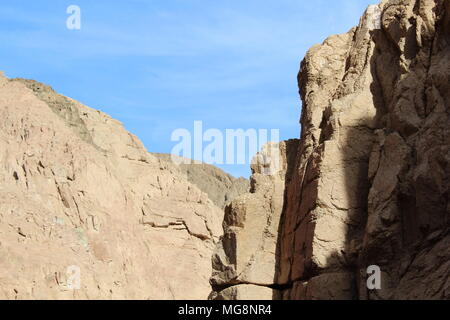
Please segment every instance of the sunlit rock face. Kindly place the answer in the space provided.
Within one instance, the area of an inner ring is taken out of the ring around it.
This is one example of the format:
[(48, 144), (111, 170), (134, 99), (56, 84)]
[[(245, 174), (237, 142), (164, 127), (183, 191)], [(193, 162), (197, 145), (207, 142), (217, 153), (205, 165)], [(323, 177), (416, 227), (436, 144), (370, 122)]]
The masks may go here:
[(186, 174), (168, 161), (161, 160), (148, 153), (138, 139), (125, 130), (119, 122), (102, 113), (56, 93), (50, 88), (34, 81), (18, 79), (10, 80), (2, 76), (0, 84), (0, 299), (206, 299), (210, 293), (211, 255), (222, 230), (223, 210), (214, 204), (205, 193), (189, 182)]
[(225, 210), (224, 229), (224, 234), (213, 256), (213, 274), (211, 280), (213, 291), (210, 298), (215, 299), (236, 300), (271, 299), (276, 297), (277, 291), (273, 290), (274, 280), (274, 274), (278, 261), (277, 250), (280, 220), (283, 211), (285, 186), (292, 169), (289, 164), (295, 163), (288, 157), (293, 155), (298, 147), (298, 140), (290, 140), (285, 142), (268, 144), (263, 149), (255, 158), (252, 165), (251, 187), (249, 192), (235, 199)]
[[(0, 299), (207, 299), (450, 299), (450, 80), (450, 0), (384, 0), (378, 5), (370, 6), (357, 26), (345, 34), (333, 36), (311, 48), (302, 63), (298, 79), (302, 101), (301, 138), (266, 145), (252, 164), (252, 180), (236, 179), (211, 166), (200, 164), (185, 166), (173, 164), (167, 155), (153, 155), (117, 121), (102, 113), (56, 93), (49, 87), (32, 80), (0, 78)], [(368, 270), (380, 270), (378, 289), (367, 287)]]
[[(236, 178), (216, 167), (212, 165), (168, 154), (152, 154), (155, 156), (163, 160), (171, 162), (176, 165), (179, 170), (187, 177), (188, 181), (198, 187), (202, 191), (207, 194), (216, 206), (223, 208), (240, 195), (249, 191), (249, 180), (242, 177)], [(175, 157), (175, 161), (171, 159)]]
[[(250, 194), (235, 201), (228, 209), (225, 221), (225, 233), (213, 258), (212, 297), (217, 299), (264, 298), (293, 299), (450, 299), (450, 200), (450, 2), (443, 0), (389, 0), (368, 8), (357, 27), (345, 34), (330, 37), (322, 44), (311, 48), (302, 63), (299, 78), (300, 93), (303, 101), (301, 138), (296, 147), (287, 149), (284, 174), (261, 178), (256, 171), (253, 180), (257, 185)], [(379, 266), (381, 284), (379, 290), (368, 290), (368, 266)]]

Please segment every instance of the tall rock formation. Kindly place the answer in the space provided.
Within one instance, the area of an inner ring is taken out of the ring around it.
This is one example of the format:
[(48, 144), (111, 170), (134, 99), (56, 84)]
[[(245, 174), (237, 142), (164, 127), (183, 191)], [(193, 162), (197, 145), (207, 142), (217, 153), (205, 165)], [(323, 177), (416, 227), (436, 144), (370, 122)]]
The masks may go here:
[[(280, 219), (283, 208), (285, 187), (294, 169), (288, 165), (294, 163), (293, 158), (289, 159), (288, 155), (293, 155), (298, 147), (298, 140), (291, 140), (277, 144), (268, 144), (263, 149), (254, 159), (252, 167), (251, 188), (249, 193), (242, 195), (233, 201), (225, 210), (224, 227), (224, 233), (213, 257), (213, 275), (211, 279), (211, 283), (214, 290), (210, 298), (219, 299), (235, 299), (239, 300), (272, 299), (274, 294), (272, 287), (274, 283), (274, 272), (277, 261), (277, 247)], [(266, 174), (270, 159), (276, 157), (276, 166), (270, 175)]]
[[(235, 179), (207, 165), (175, 166), (165, 156), (148, 153), (139, 140), (108, 116), (58, 94), (45, 85), (29, 80), (0, 78), (0, 299), (206, 299), (285, 299), (450, 299), (450, 0), (384, 0), (378, 5), (370, 6), (357, 26), (346, 34), (333, 36), (310, 50), (302, 63), (298, 80), (303, 103), (301, 139), (267, 145), (255, 159), (249, 192), (241, 195), (247, 188), (247, 182)], [(368, 267), (375, 265), (381, 269), (381, 289), (371, 291), (366, 284)], [(224, 221), (222, 207), (232, 200), (225, 210)], [(278, 161), (272, 161), (274, 149)]]
[[(211, 282), (214, 290), (213, 299), (259, 298), (306, 299), (450, 299), (450, 0), (389, 0), (368, 8), (359, 25), (346, 34), (333, 36), (310, 50), (302, 63), (299, 79), (300, 92), (303, 102), (301, 139), (297, 147), (286, 153), (286, 175), (260, 178), (256, 170), (252, 181), (265, 181), (262, 189), (254, 188), (247, 200), (234, 202), (228, 209), (225, 220), (225, 233), (213, 258), (214, 271)], [(372, 265), (380, 266), (382, 283), (380, 290), (369, 290), (366, 285), (367, 268)]]
[(119, 122), (100, 112), (86, 107), (75, 101), (55, 93), (51, 88), (37, 82), (19, 79), (10, 80), (1, 75), (0, 85), (0, 299), (206, 299), (211, 291), (208, 281), (211, 271), (211, 257), (215, 244), (222, 232), (223, 211), (195, 186), (188, 181), (186, 175), (179, 168), (148, 153), (138, 139), (126, 131)]

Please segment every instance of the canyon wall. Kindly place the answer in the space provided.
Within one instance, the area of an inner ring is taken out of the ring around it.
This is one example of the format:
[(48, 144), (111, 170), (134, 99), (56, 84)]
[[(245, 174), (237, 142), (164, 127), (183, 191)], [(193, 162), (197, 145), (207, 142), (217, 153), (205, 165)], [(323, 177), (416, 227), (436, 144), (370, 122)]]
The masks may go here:
[[(213, 257), (213, 274), (211, 280), (211, 284), (214, 290), (210, 297), (212, 299), (235, 299), (239, 300), (272, 299), (274, 294), (272, 288), (275, 284), (274, 273), (274, 268), (277, 262), (277, 249), (280, 220), (284, 204), (285, 185), (289, 182), (292, 174), (292, 168), (288, 166), (294, 163), (292, 156), (298, 148), (299, 140), (289, 140), (278, 144), (274, 143), (266, 145), (263, 149), (255, 158), (252, 165), (251, 187), (249, 192), (235, 199), (225, 210), (224, 227), (224, 233)], [(277, 157), (275, 170), (270, 170), (272, 174), (267, 174), (267, 166), (271, 164), (270, 158)]]
[[(333, 36), (310, 49), (302, 63), (298, 79), (302, 101), (301, 138), (266, 145), (252, 162), (252, 180), (236, 179), (214, 167), (202, 164), (174, 165), (167, 155), (149, 153), (138, 139), (123, 128), (122, 124), (106, 115), (56, 93), (50, 87), (31, 80), (0, 78), (0, 299), (207, 299), (361, 299), (450, 299), (450, 0), (384, 0), (378, 5), (370, 6), (357, 26), (345, 34)], [(381, 289), (371, 291), (366, 284), (368, 267), (374, 265), (381, 269)]]
[[(210, 293), (211, 255), (222, 231), (223, 210), (189, 180), (180, 168), (147, 152), (139, 140), (124, 129), (119, 122), (102, 113), (56, 93), (49, 87), (31, 80), (12, 79), (0, 75), (0, 299), (206, 299)], [(216, 175), (228, 176), (217, 169)]]
[[(391, 0), (369, 7), (357, 27), (345, 34), (329, 37), (325, 42), (310, 49), (302, 63), (298, 79), (303, 104), (301, 122), (302, 131), (300, 142), (280, 143), (285, 164), (280, 172), (271, 176), (262, 176), (254, 169), (252, 192), (236, 200), (227, 208), (224, 225), (224, 234), (213, 258), (212, 298), (223, 299), (450, 299), (450, 106), (450, 0)], [(369, 290), (366, 284), (367, 268), (373, 264), (381, 268), (381, 290)]]

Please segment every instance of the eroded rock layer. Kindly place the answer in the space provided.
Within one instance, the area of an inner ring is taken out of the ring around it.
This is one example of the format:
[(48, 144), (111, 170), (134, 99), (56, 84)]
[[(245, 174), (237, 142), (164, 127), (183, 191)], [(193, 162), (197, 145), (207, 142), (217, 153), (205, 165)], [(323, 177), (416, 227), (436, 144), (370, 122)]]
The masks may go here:
[[(295, 154), (298, 146), (298, 140), (291, 140), (278, 144), (267, 144), (255, 159), (252, 167), (251, 188), (249, 193), (242, 195), (233, 201), (225, 210), (224, 233), (213, 257), (213, 272), (211, 283), (214, 290), (210, 298), (219, 299), (237, 299), (241, 300), (270, 299), (276, 297), (277, 291), (273, 289), (275, 269), (279, 260), (277, 248), (280, 220), (284, 204), (284, 197), (285, 187), (293, 168), (288, 165), (295, 163), (287, 156)], [(265, 159), (276, 157), (276, 167), (273, 174), (266, 174), (267, 166), (270, 162)]]
[(34, 81), (18, 79), (10, 80), (1, 75), (0, 82), (0, 299), (206, 299), (211, 291), (208, 281), (211, 271), (211, 257), (215, 244), (222, 232), (221, 227), (223, 212), (175, 166), (148, 153), (138, 139), (126, 131), (119, 122), (100, 112), (86, 107), (75, 101), (57, 94), (50, 88)]
[[(450, 299), (450, 25), (450, 0), (388, 0), (368, 8), (357, 27), (346, 34), (333, 36), (310, 50), (302, 63), (299, 79), (300, 92), (303, 102), (301, 139), (296, 150), (287, 152), (285, 168), (294, 167), (284, 176), (264, 177), (266, 194), (256, 191), (248, 200), (231, 204), (225, 220), (225, 234), (213, 259), (214, 267), (212, 282), (216, 298), (233, 299), (259, 296), (268, 298), (270, 289), (274, 298), (293, 299)], [(381, 290), (369, 290), (366, 284), (367, 268), (372, 265), (381, 267)], [(255, 243), (270, 243), (269, 249)]]

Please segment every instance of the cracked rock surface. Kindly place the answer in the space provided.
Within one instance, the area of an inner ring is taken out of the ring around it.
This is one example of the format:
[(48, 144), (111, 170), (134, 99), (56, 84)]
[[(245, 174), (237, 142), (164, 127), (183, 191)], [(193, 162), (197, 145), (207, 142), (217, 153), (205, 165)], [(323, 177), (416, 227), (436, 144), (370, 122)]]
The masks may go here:
[(271, 287), (275, 284), (274, 271), (277, 265), (277, 246), (280, 220), (284, 202), (284, 193), (287, 176), (291, 174), (292, 168), (288, 167), (288, 154), (293, 154), (298, 146), (298, 140), (291, 140), (276, 144), (268, 144), (259, 155), (261, 159), (272, 154), (272, 149), (276, 149), (279, 157), (277, 172), (271, 175), (265, 174), (265, 162), (255, 160), (252, 166), (251, 188), (249, 193), (242, 195), (236, 199), (226, 208), (223, 226), (224, 233), (213, 257), (213, 274), (210, 280), (214, 291), (209, 298), (216, 299), (242, 299), (246, 300), (261, 299), (272, 299), (276, 293)]
[[(10, 80), (1, 75), (0, 83), (0, 299), (206, 299), (211, 291), (208, 281), (211, 271), (211, 255), (221, 233), (223, 210), (215, 205), (208, 196), (188, 181), (179, 168), (148, 153), (137, 138), (125, 130), (119, 122), (100, 112), (89, 108), (69, 98), (57, 94), (49, 87), (34, 81), (19, 79)], [(70, 286), (73, 266), (80, 270), (80, 290), (72, 290)]]
[[(225, 216), (225, 233), (213, 257), (212, 298), (220, 299), (261, 298), (295, 299), (450, 299), (450, 0), (384, 0), (380, 4), (369, 7), (357, 27), (345, 34), (332, 36), (310, 49), (302, 63), (299, 75), (299, 84), (303, 105), (301, 120), (302, 132), (297, 148), (286, 148), (284, 176), (259, 177), (255, 171), (253, 193), (242, 197), (231, 204)], [(381, 267), (382, 290), (367, 290), (367, 268), (372, 265)]]

